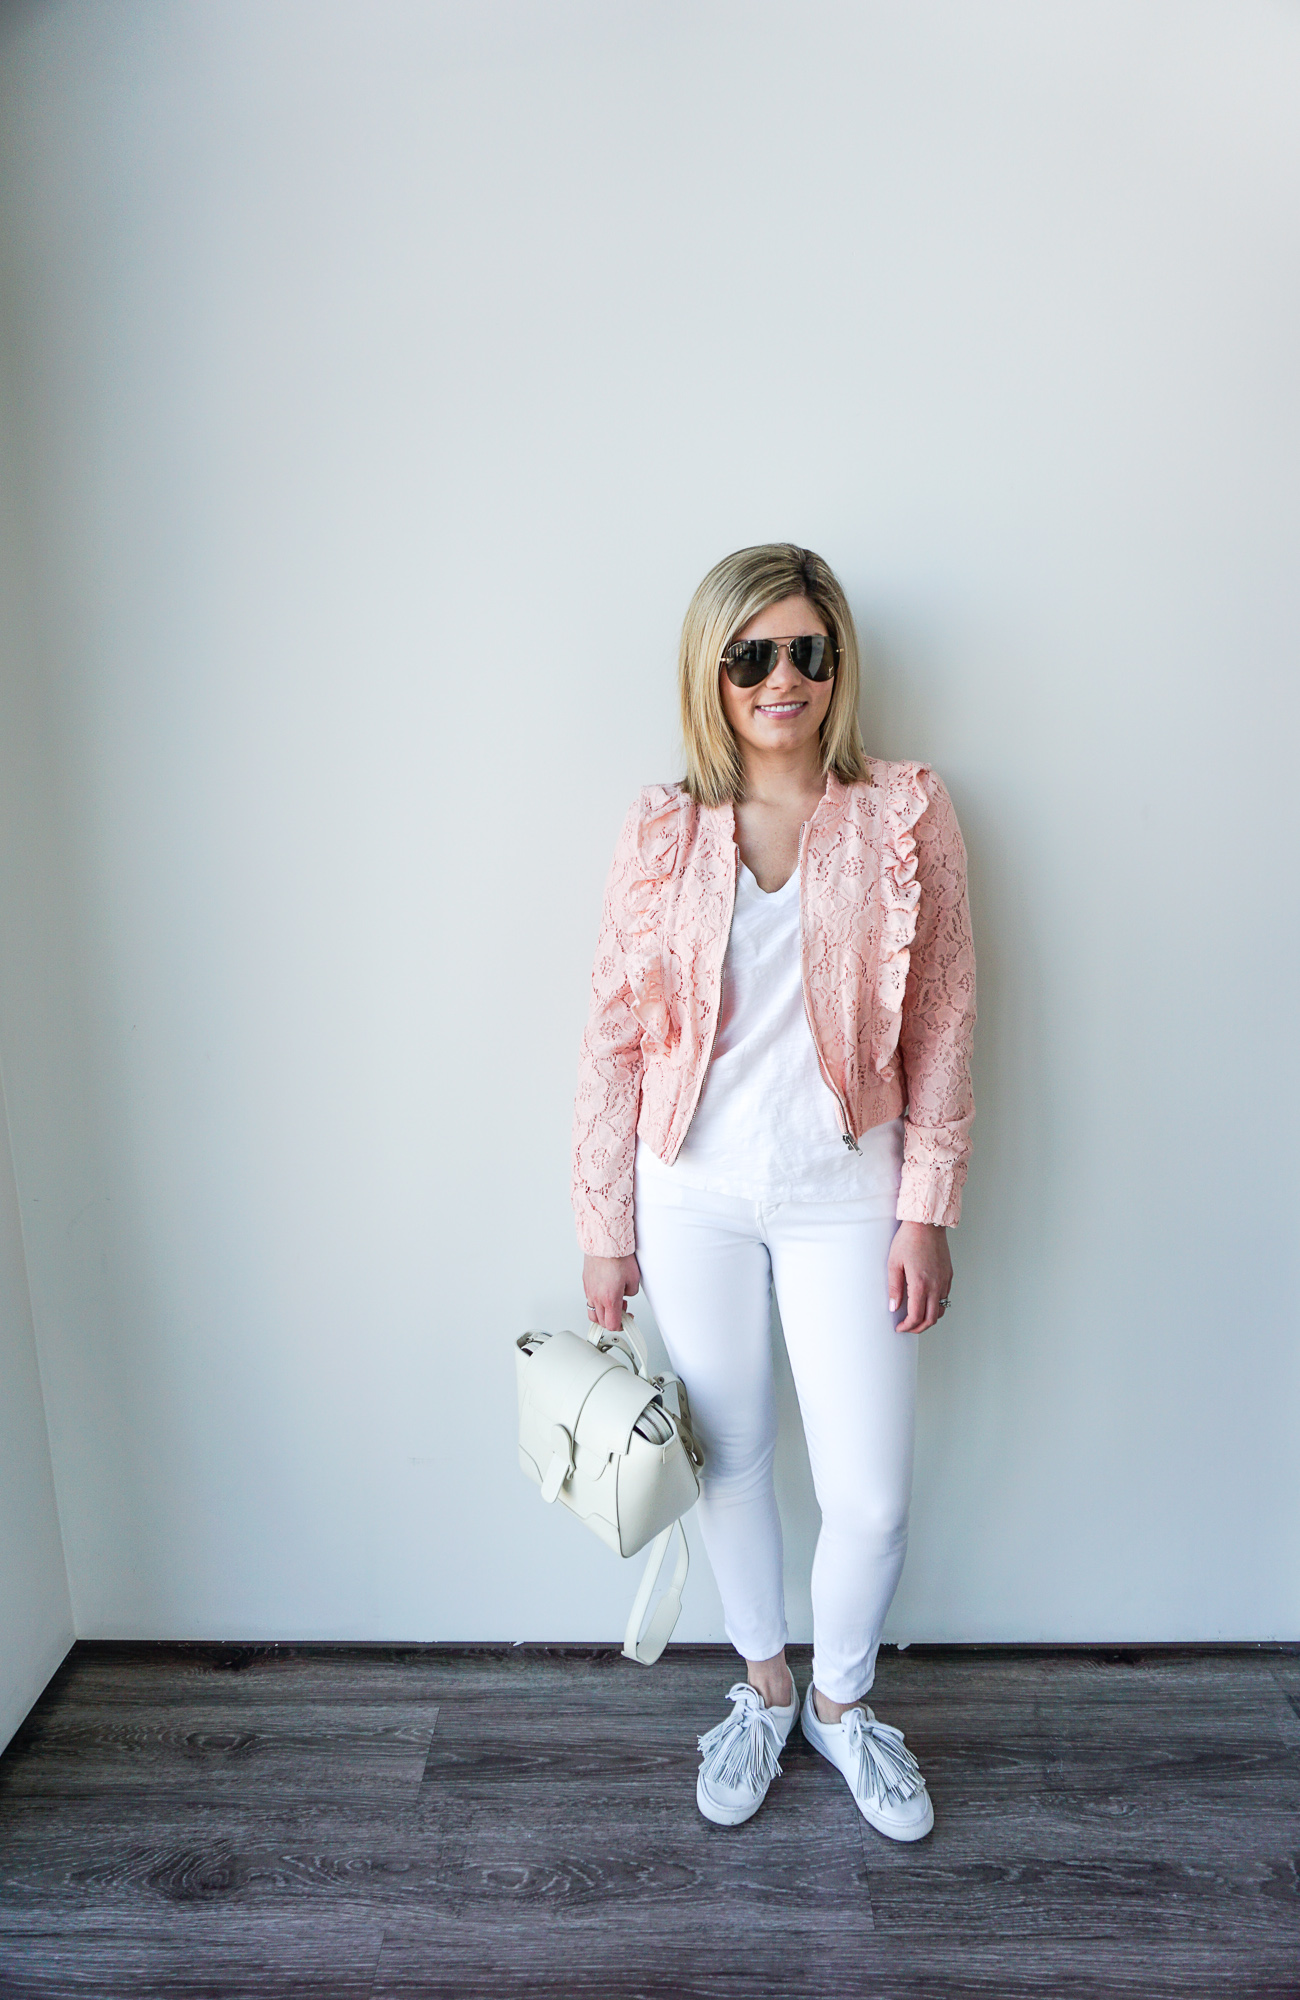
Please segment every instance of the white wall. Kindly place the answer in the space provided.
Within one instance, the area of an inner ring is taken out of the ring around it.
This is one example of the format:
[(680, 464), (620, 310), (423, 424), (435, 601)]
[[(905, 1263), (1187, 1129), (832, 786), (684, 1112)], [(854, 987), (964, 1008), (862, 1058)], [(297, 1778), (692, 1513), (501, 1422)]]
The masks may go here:
[[(10, 21), (3, 216), (41, 661), (32, 696), (56, 778), (14, 866), (24, 989), (0, 992), (0, 1035), (77, 1626), (86, 1635), (606, 1638), (619, 1629), (631, 1575), (537, 1501), (513, 1466), (510, 1336), (581, 1314), (567, 1193), (569, 1107), (601, 882), (620, 814), (639, 783), (676, 774), (672, 670), (679, 616), (700, 573), (731, 547), (786, 535), (816, 545), (843, 575), (868, 640), (867, 736), (878, 753), (931, 759), (949, 782), (968, 838), (981, 980), (976, 1142), (950, 1322), (926, 1338), (913, 1545), (891, 1632), (914, 1638), (1249, 1638), (1300, 1634), (1293, 877), (1300, 434), (1300, 16), (1275, 0), (1156, 4), (466, 5), (71, 0)], [(791, 1435), (782, 1469), (796, 1575), (815, 1532), (805, 1464)], [(720, 1636), (716, 1597), (700, 1563), (680, 1635)]]
[(4, 1747), (73, 1643), (72, 1615), (57, 1512), (45, 1416), (35, 1350), (17, 1200), (7, 1135), (0, 1123), (0, 1750)]
[[(0, 1750), (4, 1747), (73, 1643), (73, 1621), (56, 1501), (46, 1417), (35, 1346), (29, 1285), (3, 1089), (0, 1081)], [(24, 914), (15, 904), (15, 860), (27, 845), (31, 821), (31, 781), (39, 769), (22, 697), (32, 692), (34, 659), (21, 562), (22, 537), (12, 504), (14, 480), (7, 411), (0, 392), (0, 941), (0, 1009), (27, 977), (18, 962)]]

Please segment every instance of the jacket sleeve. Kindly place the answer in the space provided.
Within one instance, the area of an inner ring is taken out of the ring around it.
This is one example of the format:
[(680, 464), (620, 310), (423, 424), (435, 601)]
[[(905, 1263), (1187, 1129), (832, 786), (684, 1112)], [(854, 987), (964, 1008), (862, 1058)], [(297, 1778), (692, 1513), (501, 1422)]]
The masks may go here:
[(966, 1176), (974, 1111), (970, 1075), (975, 1019), (975, 966), (967, 896), (966, 852), (951, 800), (941, 780), (929, 769), (924, 776), (930, 802), (915, 826), (919, 905), (904, 995), (899, 1042), (907, 1088), (904, 1155), (897, 1219), (953, 1226), (960, 1221), (962, 1187)]
[(634, 1010), (627, 960), (629, 937), (627, 897), (638, 876), (641, 800), (636, 801), (625, 819), (608, 877), (592, 975), (589, 1015), (581, 1042), (572, 1139), (572, 1199), (580, 1246), (586, 1254), (617, 1257), (633, 1254), (635, 1246), (633, 1202), (635, 1144), (642, 1082), (642, 1025)]

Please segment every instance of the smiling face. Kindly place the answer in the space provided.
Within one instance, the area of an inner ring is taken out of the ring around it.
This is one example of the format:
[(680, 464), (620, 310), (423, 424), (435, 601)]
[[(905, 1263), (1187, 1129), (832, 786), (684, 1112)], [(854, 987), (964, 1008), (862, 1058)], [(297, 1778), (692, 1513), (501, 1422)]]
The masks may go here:
[[(831, 703), (835, 677), (819, 682), (807, 680), (792, 664), (787, 650), (781, 649), (776, 665), (765, 681), (752, 688), (737, 688), (719, 667), (719, 684), (724, 712), (741, 748), (742, 758), (748, 752), (766, 758), (777, 752), (783, 762), (791, 755), (817, 749), (820, 728)], [(784, 598), (765, 609), (732, 635), (733, 639), (770, 638), (788, 639), (811, 634), (830, 636), (829, 627), (808, 597), (798, 595)]]

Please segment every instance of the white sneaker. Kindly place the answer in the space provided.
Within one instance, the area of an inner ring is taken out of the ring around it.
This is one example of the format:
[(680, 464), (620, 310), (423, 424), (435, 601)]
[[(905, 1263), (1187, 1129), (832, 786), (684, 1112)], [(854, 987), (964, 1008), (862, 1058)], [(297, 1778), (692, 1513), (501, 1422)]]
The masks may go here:
[(825, 1724), (817, 1717), (811, 1682), (800, 1717), (805, 1739), (845, 1776), (861, 1813), (878, 1832), (900, 1841), (918, 1840), (930, 1832), (934, 1822), (933, 1808), (917, 1761), (905, 1745), (902, 1731), (877, 1721), (870, 1707), (849, 1707), (839, 1724)]
[(765, 1706), (757, 1689), (747, 1683), (737, 1683), (729, 1690), (728, 1699), (734, 1703), (730, 1716), (697, 1740), (703, 1759), (697, 1778), (697, 1802), (703, 1815), (715, 1824), (733, 1826), (748, 1820), (761, 1806), (773, 1778), (781, 1774), (779, 1755), (799, 1712), (798, 1696), (792, 1680), (792, 1698), (787, 1706)]

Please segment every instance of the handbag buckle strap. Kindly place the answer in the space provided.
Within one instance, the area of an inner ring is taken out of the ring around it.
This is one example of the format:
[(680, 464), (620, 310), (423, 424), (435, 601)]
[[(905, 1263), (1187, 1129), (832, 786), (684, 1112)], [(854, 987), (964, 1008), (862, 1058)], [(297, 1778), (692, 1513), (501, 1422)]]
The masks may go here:
[(561, 1489), (570, 1477), (574, 1468), (574, 1440), (564, 1425), (556, 1423), (551, 1430), (553, 1454), (541, 1486), (541, 1497), (549, 1504), (554, 1503)]

